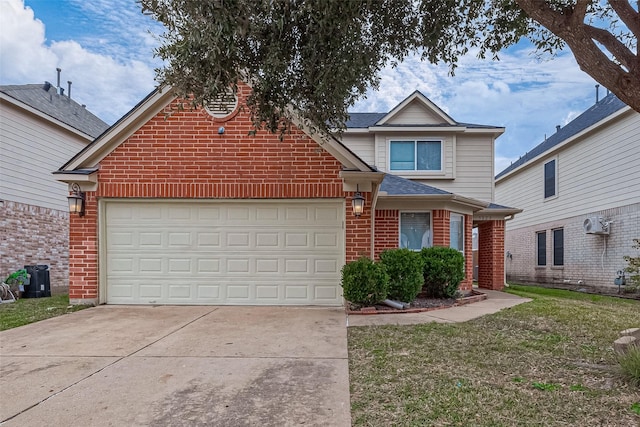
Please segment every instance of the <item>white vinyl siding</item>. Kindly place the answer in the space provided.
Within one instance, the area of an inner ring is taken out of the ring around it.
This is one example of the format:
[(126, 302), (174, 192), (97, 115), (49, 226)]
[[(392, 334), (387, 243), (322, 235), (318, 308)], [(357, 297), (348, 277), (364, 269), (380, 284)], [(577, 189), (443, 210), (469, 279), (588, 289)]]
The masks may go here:
[(371, 134), (365, 134), (343, 133), (341, 138), (341, 142), (363, 160), (372, 166), (376, 164), (375, 159), (375, 149), (374, 136)]
[(419, 125), (426, 124), (430, 125), (439, 124), (443, 124), (443, 119), (426, 107), (419, 101), (415, 100), (406, 106), (386, 123), (388, 125)]
[(101, 278), (106, 288), (106, 302), (116, 304), (199, 304), (240, 305), (323, 305), (336, 306), (341, 304), (340, 271), (344, 262), (344, 201), (286, 200), (247, 201), (142, 201), (108, 200), (101, 203), (103, 215), (101, 249), (104, 271)]
[[(557, 154), (552, 154), (511, 176), (503, 179), (496, 184), (496, 203), (520, 208), (525, 210), (507, 223), (507, 228), (512, 229), (539, 224), (607, 209), (629, 205), (640, 198), (640, 150), (640, 113), (629, 112), (600, 131), (593, 132), (583, 139), (563, 148)], [(543, 201), (543, 164), (554, 158), (558, 158), (558, 186), (562, 196)]]
[(64, 211), (68, 210), (67, 199), (67, 184), (56, 181), (51, 172), (57, 170), (90, 141), (63, 129), (58, 126), (4, 102), (0, 103), (0, 122), (2, 123), (0, 139), (0, 199)]
[[(493, 200), (493, 139), (489, 136), (468, 136), (458, 135), (455, 140), (455, 180), (439, 180), (421, 179), (417, 181), (434, 186), (443, 190), (469, 197), (488, 201)], [(444, 157), (450, 156), (447, 160), (447, 168), (453, 168), (449, 163), (454, 154), (448, 154)]]

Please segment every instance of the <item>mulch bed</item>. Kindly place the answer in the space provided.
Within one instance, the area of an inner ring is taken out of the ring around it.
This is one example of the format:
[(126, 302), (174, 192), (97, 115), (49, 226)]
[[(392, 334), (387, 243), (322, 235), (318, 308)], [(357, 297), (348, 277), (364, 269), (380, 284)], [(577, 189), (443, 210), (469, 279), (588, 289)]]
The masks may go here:
[(473, 290), (470, 294), (456, 299), (450, 298), (443, 299), (427, 298), (420, 294), (415, 300), (410, 303), (410, 307), (406, 309), (398, 309), (382, 304), (378, 304), (371, 306), (363, 306), (346, 302), (346, 310), (348, 314), (359, 315), (391, 314), (406, 313), (413, 313), (429, 311), (441, 309), (468, 304), (486, 299), (487, 295), (481, 292)]

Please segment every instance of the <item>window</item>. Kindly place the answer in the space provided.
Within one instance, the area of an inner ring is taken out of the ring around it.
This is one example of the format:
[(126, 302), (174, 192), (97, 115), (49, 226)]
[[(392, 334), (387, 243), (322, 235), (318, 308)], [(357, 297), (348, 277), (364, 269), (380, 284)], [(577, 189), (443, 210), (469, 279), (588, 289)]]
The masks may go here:
[(546, 231), (536, 232), (537, 240), (537, 266), (546, 266), (547, 262), (546, 257)]
[(428, 247), (432, 246), (432, 242), (430, 216), (430, 212), (402, 212), (400, 216), (400, 247), (415, 250), (419, 250), (424, 247)]
[(390, 141), (390, 170), (419, 171), (442, 171), (442, 141), (432, 141), (420, 140), (416, 141), (410, 140), (408, 141)]
[(464, 253), (464, 216), (460, 214), (450, 213), (450, 247)]
[(553, 236), (553, 266), (564, 266), (564, 243), (563, 228), (558, 229), (552, 230)]
[(544, 164), (544, 198), (547, 198), (555, 196), (557, 192), (557, 177), (556, 160), (554, 159)]

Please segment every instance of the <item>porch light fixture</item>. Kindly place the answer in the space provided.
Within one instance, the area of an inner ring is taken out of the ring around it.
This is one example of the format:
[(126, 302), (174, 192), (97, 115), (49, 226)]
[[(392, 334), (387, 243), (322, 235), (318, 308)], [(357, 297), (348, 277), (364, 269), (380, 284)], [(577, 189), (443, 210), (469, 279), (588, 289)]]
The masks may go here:
[(80, 187), (76, 182), (71, 185), (72, 194), (68, 196), (69, 210), (70, 213), (73, 214), (77, 213), (80, 217), (84, 216), (85, 212), (85, 193), (81, 191)]
[(355, 217), (360, 217), (364, 210), (365, 199), (361, 194), (359, 191), (358, 186), (355, 194), (352, 199), (352, 206)]

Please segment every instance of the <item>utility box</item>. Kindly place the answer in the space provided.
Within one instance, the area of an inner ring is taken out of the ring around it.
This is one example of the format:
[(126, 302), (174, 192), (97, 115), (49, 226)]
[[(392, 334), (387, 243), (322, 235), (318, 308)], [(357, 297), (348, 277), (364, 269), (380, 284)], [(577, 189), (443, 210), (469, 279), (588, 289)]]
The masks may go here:
[(30, 281), (28, 285), (25, 285), (25, 291), (21, 296), (25, 298), (32, 298), (51, 297), (49, 265), (25, 265), (24, 267), (28, 274), (30, 274)]

